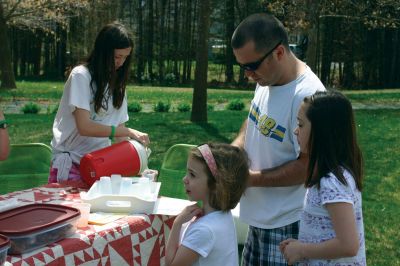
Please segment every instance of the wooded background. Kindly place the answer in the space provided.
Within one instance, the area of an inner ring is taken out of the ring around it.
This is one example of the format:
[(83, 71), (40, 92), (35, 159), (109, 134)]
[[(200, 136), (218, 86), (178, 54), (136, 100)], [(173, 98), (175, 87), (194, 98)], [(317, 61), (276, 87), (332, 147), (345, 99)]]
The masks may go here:
[(172, 85), (194, 85), (196, 63), (206, 70), (199, 75), (210, 75), (211, 64), (222, 73), (209, 81), (208, 85), (230, 87), (234, 86), (245, 88), (247, 81), (242, 72), (236, 64), (230, 45), (232, 33), (241, 20), (250, 14), (260, 12), (267, 12), (276, 15), (285, 25), (290, 33), (290, 40), (297, 55), (311, 67), (328, 87), (334, 87), (358, 89), (400, 87), (400, 47), (399, 43), (400, 13), (400, 1), (396, 0), (331, 0), (327, 1), (309, 0), (207, 0), (116, 0), (112, 1), (98, 0), (0, 0), (0, 54), (1, 88), (15, 88), (15, 79), (24, 79), (65, 80), (65, 72), (85, 57), (91, 50), (95, 36), (102, 26), (114, 20), (124, 23), (133, 33), (135, 40), (135, 61), (132, 67), (131, 81), (141, 84)]

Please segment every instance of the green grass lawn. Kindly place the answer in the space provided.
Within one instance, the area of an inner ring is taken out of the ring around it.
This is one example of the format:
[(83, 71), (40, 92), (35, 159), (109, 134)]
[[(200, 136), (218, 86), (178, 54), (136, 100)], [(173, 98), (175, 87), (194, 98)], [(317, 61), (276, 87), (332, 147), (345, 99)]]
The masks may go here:
[[(40, 103), (49, 106), (50, 113), (56, 106), (61, 98), (64, 84), (63, 82), (33, 82), (21, 81), (17, 83), (18, 89), (8, 90), (0, 90), (0, 103), (5, 104), (20, 101), (31, 101)], [(192, 104), (193, 88), (160, 87), (138, 86), (129, 85), (127, 88), (128, 98), (128, 102), (138, 102), (142, 104), (154, 104), (161, 100), (172, 104), (183, 103)], [(400, 106), (400, 90), (387, 89), (389, 90), (372, 90), (342, 91), (355, 104), (365, 104), (363, 105), (374, 104), (387, 105), (389, 106), (396, 105)], [(248, 105), (253, 95), (253, 90), (236, 90), (214, 89), (208, 89), (208, 103), (211, 105), (225, 104), (236, 99), (240, 99)], [(42, 110), (42, 113), (46, 113), (48, 110)]]
[[(364, 224), (365, 228), (368, 265), (400, 265), (400, 233), (399, 229), (400, 209), (400, 142), (399, 134), (400, 126), (400, 110), (381, 109), (383, 110), (356, 110), (356, 118), (359, 140), (365, 158), (365, 175), (363, 195)], [(127, 125), (150, 134), (152, 153), (149, 162), (149, 168), (159, 169), (166, 150), (175, 143), (188, 143), (199, 144), (207, 141), (230, 142), (235, 137), (248, 111), (214, 111), (208, 113), (209, 120), (207, 124), (195, 124), (190, 122), (190, 113), (130, 113), (130, 120)], [(52, 136), (51, 131), (54, 114), (27, 115), (19, 114), (6, 114), (8, 119), (12, 121), (9, 130), (12, 143), (41, 142), (49, 144)], [(8, 101), (13, 97), (17, 99), (39, 99), (56, 101), (61, 97), (62, 83), (46, 83), (31, 83), (26, 87), (20, 83), (21, 91), (0, 91), (1, 101)], [(136, 87), (129, 87), (129, 98), (141, 99), (148, 102), (169, 99), (173, 101), (186, 101), (191, 102), (191, 89)], [(386, 91), (375, 91), (345, 92), (353, 102), (389, 104), (399, 103), (400, 94), (395, 89)], [(209, 101), (215, 103), (224, 102), (237, 98), (249, 101), (252, 95), (252, 91), (230, 91), (217, 89), (208, 91)]]

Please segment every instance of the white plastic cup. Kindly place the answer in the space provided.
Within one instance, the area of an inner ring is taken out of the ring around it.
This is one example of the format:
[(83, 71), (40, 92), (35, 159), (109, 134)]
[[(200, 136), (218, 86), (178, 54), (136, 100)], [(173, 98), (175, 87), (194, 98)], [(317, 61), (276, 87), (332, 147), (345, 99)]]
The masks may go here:
[(143, 192), (142, 188), (141, 183), (137, 182), (135, 183), (133, 183), (131, 187), (130, 194), (132, 196), (140, 197), (141, 196)]
[(77, 222), (77, 227), (80, 228), (87, 227), (90, 213), (91, 204), (89, 203), (75, 203), (71, 206), (80, 210), (81, 215)]
[(112, 176), (111, 174), (111, 182), (112, 190), (112, 194), (117, 195), (121, 194), (120, 193), (120, 190), (122, 178), (121, 175), (117, 174), (113, 174)]
[(150, 169), (145, 169), (147, 170), (143, 171), (142, 176), (145, 177), (149, 178), (150, 181), (156, 181), (158, 173), (158, 171)]
[(106, 176), (102, 176), (100, 179), (99, 184), (99, 190), (100, 194), (106, 195), (108, 194), (112, 194), (111, 180), (110, 177)]
[(127, 195), (131, 194), (132, 186), (132, 179), (130, 178), (126, 178), (126, 177), (121, 179), (120, 188), (120, 195)]
[(155, 182), (151, 181), (150, 184), (150, 193), (153, 194), (156, 192), (157, 186), (157, 182)]
[(150, 190), (150, 182), (149, 178), (145, 177), (142, 177), (138, 179), (138, 183), (140, 188), (140, 194), (144, 196), (145, 196), (149, 195), (151, 191)]

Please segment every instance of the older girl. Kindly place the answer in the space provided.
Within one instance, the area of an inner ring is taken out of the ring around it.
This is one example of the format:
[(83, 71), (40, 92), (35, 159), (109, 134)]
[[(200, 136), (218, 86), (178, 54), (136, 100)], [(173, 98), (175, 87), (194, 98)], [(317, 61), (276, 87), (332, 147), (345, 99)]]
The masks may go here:
[(53, 138), (51, 142), (53, 153), (49, 179), (49, 182), (61, 182), (71, 180), (80, 180), (79, 165), (81, 157), (87, 153), (109, 146), (114, 136), (119, 140), (130, 138), (135, 139), (146, 145), (150, 142), (147, 134), (131, 128), (125, 127), (124, 123), (128, 121), (126, 89), (133, 45), (132, 40), (126, 29), (122, 24), (115, 22), (103, 27), (96, 37), (94, 48), (85, 63), (73, 69), (66, 83), (61, 101), (53, 125)]
[(327, 91), (329, 92), (317, 92), (313, 96), (305, 98), (298, 113), (298, 127), (295, 132), (302, 152), (308, 154), (309, 161), (308, 168), (308, 177), (305, 183), (307, 190), (304, 209), (300, 221), (299, 240), (289, 239), (282, 242), (280, 246), (283, 253), (289, 264), (297, 262), (301, 265), (333, 265), (337, 266), (346, 265), (366, 265), (366, 260), (362, 208), (362, 199), (361, 195), (363, 171), (363, 165), (361, 152), (357, 142), (356, 130), (352, 106), (348, 99), (339, 92)]

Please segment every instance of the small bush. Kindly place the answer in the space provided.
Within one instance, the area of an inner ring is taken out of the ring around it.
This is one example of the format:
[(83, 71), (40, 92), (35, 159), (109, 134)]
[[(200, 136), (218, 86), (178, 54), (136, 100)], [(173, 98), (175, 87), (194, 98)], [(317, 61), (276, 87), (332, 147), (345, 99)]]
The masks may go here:
[(154, 111), (157, 112), (168, 112), (170, 108), (170, 103), (165, 103), (161, 101), (160, 101), (154, 105)]
[(57, 114), (59, 106), (59, 104), (57, 104), (52, 110), (52, 114)]
[(180, 112), (189, 112), (191, 110), (191, 106), (189, 104), (185, 103), (181, 103), (177, 106), (177, 110)]
[(21, 108), (21, 111), (25, 114), (35, 114), (39, 113), (41, 109), (40, 106), (34, 103), (31, 102), (26, 104)]
[(214, 111), (214, 107), (215, 109), (214, 105), (210, 104), (207, 104), (207, 110), (210, 111)]
[(176, 81), (176, 77), (174, 73), (167, 73), (164, 77), (165, 83), (169, 85), (171, 85), (175, 83)]
[(243, 102), (241, 100), (237, 99), (235, 99), (228, 103), (227, 107), (225, 108), (228, 110), (235, 110), (239, 111), (243, 110), (245, 106)]
[(138, 102), (133, 102), (129, 104), (128, 107), (128, 112), (140, 112), (142, 109), (142, 107), (140, 103)]

